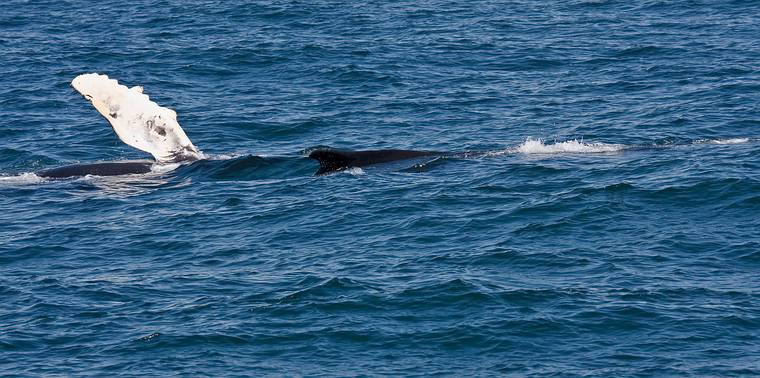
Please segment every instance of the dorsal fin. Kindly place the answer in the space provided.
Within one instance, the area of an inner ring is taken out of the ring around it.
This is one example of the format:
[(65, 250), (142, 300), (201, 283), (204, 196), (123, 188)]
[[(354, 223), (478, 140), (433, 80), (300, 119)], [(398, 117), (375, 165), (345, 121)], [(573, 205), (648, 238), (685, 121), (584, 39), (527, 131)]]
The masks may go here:
[(351, 167), (353, 159), (343, 151), (328, 149), (320, 149), (310, 152), (309, 158), (317, 160), (320, 164), (320, 168), (316, 173), (316, 175), (320, 175), (331, 172), (342, 170)]
[(354, 151), (338, 150), (327, 148), (321, 148), (311, 152), (309, 157), (320, 162), (320, 168), (316, 174), (318, 175), (353, 167), (363, 167), (371, 165), (411, 159), (428, 156), (443, 156), (448, 154), (442, 152), (432, 151), (399, 150), (393, 149)]
[(100, 114), (108, 120), (118, 137), (125, 143), (133, 147), (151, 154), (157, 161), (164, 162), (199, 159), (201, 155), (182, 129), (176, 119), (177, 115), (173, 110), (163, 107), (151, 101), (147, 95), (143, 94), (143, 87), (135, 86), (130, 89), (105, 75), (92, 73), (77, 76), (72, 82), (72, 86), (81, 94), (93, 104)]

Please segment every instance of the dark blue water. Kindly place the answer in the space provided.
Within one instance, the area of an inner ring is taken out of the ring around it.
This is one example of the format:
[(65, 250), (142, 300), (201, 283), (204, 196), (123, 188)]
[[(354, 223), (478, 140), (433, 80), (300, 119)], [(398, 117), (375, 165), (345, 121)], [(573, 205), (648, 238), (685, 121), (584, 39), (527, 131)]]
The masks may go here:
[[(760, 7), (756, 1), (512, 1), (290, 2), (152, 1), (9, 1), (0, 12), (0, 375), (191, 376), (250, 375), (335, 375), (738, 376), (760, 375)], [(142, 85), (155, 102), (175, 109), (187, 134), (209, 159), (168, 171), (136, 176), (43, 180), (30, 172), (73, 163), (148, 158), (120, 142), (104, 119), (68, 85), (75, 76), (89, 72), (105, 73), (127, 85)], [(304, 157), (315, 146), (355, 149), (400, 148), (488, 153), (372, 167), (315, 178), (317, 163)]]

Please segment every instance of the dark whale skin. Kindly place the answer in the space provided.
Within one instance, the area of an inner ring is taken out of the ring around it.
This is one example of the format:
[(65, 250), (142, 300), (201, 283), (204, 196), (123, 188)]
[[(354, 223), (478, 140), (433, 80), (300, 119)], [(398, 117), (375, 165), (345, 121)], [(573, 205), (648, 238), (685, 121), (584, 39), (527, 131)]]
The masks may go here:
[(377, 150), (353, 151), (332, 149), (328, 148), (321, 148), (311, 152), (309, 158), (319, 161), (320, 167), (315, 175), (321, 175), (354, 167), (363, 167), (371, 165), (428, 156), (445, 156), (445, 153), (436, 151), (400, 150), (393, 149)]
[(154, 162), (103, 162), (105, 163), (81, 164), (72, 165), (43, 170), (36, 173), (37, 176), (47, 178), (62, 178), (83, 176), (87, 175), (106, 176), (112, 176), (132, 174), (142, 174), (151, 172), (151, 167)]

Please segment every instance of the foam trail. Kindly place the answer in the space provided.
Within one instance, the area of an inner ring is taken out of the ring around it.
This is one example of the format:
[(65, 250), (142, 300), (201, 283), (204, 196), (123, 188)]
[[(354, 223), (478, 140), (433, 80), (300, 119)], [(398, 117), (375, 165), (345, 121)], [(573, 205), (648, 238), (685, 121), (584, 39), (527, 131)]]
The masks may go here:
[(576, 139), (570, 141), (558, 142), (551, 144), (547, 144), (541, 139), (528, 139), (514, 150), (516, 153), (530, 154), (541, 154), (582, 153), (608, 153), (621, 151), (628, 146), (621, 144), (591, 143), (585, 143)]
[(704, 139), (698, 140), (693, 143), (697, 144), (716, 144), (720, 145), (737, 144), (748, 143), (751, 139), (744, 137), (738, 138), (718, 139), (712, 140), (708, 140)]

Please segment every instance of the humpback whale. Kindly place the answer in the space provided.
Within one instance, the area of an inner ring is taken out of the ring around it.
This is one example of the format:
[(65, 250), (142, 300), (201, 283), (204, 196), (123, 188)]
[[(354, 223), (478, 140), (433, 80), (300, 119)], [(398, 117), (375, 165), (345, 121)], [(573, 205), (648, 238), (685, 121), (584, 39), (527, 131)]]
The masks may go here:
[[(108, 176), (131, 174), (144, 174), (152, 171), (153, 165), (160, 164), (192, 162), (203, 158), (203, 154), (195, 147), (177, 121), (177, 115), (174, 110), (160, 106), (143, 93), (143, 88), (139, 86), (129, 88), (104, 74), (90, 73), (77, 76), (71, 83), (72, 87), (91, 103), (95, 108), (109, 123), (121, 141), (132, 147), (150, 153), (156, 161), (139, 161), (107, 162), (70, 165), (36, 172), (37, 176), (49, 178), (63, 178), (89, 175)], [(315, 175), (320, 175), (355, 167), (360, 167), (428, 156), (444, 156), (444, 153), (433, 151), (384, 150), (351, 151), (321, 148), (311, 152), (309, 158), (316, 160), (321, 164)]]
[(71, 83), (72, 87), (86, 99), (90, 101), (97, 111), (109, 122), (119, 139), (128, 145), (151, 154), (156, 161), (140, 161), (106, 162), (87, 164), (78, 164), (43, 170), (35, 173), (40, 177), (53, 178), (61, 178), (90, 175), (109, 176), (131, 174), (142, 174), (151, 172), (153, 165), (181, 162), (189, 162), (201, 159), (202, 155), (192, 143), (177, 122), (177, 114), (171, 109), (159, 106), (143, 93), (143, 88), (139, 86), (129, 88), (104, 75), (92, 73), (77, 76)]
[(346, 169), (356, 167), (362, 167), (396, 161), (413, 159), (420, 157), (446, 156), (446, 153), (434, 151), (398, 150), (393, 149), (377, 150), (355, 151), (339, 150), (327, 148), (323, 148), (312, 151), (309, 155), (309, 158), (316, 160), (320, 163), (320, 167), (315, 175), (321, 175)]
[(154, 162), (146, 161), (144, 162), (108, 162), (88, 164), (82, 164), (70, 165), (56, 168), (48, 169), (36, 172), (36, 176), (47, 178), (62, 178), (91, 175), (104, 176), (111, 176), (131, 174), (142, 174), (152, 172), (151, 168)]

